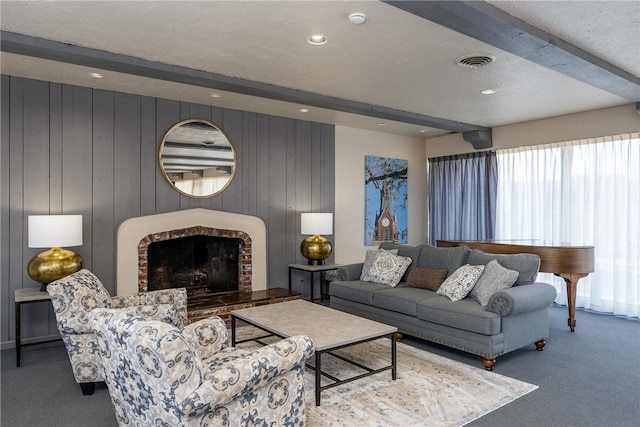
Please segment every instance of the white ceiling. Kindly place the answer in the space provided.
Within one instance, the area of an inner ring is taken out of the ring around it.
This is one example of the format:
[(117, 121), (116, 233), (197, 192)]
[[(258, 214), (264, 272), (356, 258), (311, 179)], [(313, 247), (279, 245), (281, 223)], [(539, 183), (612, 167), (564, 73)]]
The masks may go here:
[[(640, 99), (629, 99), (598, 88), (379, 1), (4, 1), (0, 2), (1, 31), (20, 34), (246, 80), (288, 88), (342, 100), (482, 126), (491, 127), (633, 103)], [(429, 127), (225, 91), (99, 69), (7, 52), (4, 47), (0, 57), (2, 74), (173, 99), (419, 137), (432, 137), (449, 131)], [(488, 1), (492, 5), (640, 79), (640, 1)], [(495, 56), (495, 62), (478, 70), (456, 66), (456, 58), (470, 53)], [(320, 47), (307, 44), (307, 35), (323, 33), (329, 41)], [(364, 25), (352, 25), (347, 18), (353, 12), (363, 12), (368, 18)], [(495, 95), (481, 95), (480, 89), (497, 89)], [(87, 75), (96, 70), (105, 76), (97, 80)], [(220, 93), (220, 99), (208, 96), (212, 92)], [(303, 106), (311, 111), (301, 114)]]

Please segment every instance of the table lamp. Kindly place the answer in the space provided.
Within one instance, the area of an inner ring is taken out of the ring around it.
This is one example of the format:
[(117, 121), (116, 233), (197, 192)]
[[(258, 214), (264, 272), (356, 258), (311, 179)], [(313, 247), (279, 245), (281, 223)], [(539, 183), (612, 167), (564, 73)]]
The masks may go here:
[(332, 243), (320, 234), (333, 234), (333, 213), (301, 213), (301, 234), (310, 236), (301, 241), (300, 250), (303, 256), (308, 259), (308, 265), (325, 265), (325, 259), (332, 254)]
[(79, 246), (83, 244), (82, 233), (82, 215), (29, 215), (28, 220), (28, 248), (51, 248), (36, 255), (28, 262), (28, 274), (33, 280), (42, 284), (41, 291), (45, 291), (48, 283), (71, 274), (83, 268), (83, 260), (81, 256), (72, 251), (62, 248), (62, 246)]

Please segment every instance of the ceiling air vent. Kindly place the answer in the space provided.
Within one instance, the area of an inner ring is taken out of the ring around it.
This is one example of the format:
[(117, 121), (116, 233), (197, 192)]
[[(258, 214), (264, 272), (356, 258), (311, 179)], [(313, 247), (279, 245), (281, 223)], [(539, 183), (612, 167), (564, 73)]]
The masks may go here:
[(457, 65), (466, 68), (472, 68), (476, 69), (490, 64), (495, 61), (495, 57), (491, 56), (483, 55), (466, 55), (459, 58), (455, 61)]

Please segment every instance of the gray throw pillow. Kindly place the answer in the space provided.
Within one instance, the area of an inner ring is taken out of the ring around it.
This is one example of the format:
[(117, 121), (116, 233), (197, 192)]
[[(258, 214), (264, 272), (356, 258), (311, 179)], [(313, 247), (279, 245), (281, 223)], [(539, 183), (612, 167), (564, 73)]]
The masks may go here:
[(375, 283), (384, 284), (394, 287), (399, 283), (404, 273), (412, 261), (410, 257), (403, 257), (395, 255), (383, 250), (380, 250), (376, 253), (370, 268), (366, 274), (362, 273), (361, 280)]
[(519, 276), (519, 272), (502, 267), (495, 258), (486, 265), (482, 274), (469, 294), (470, 298), (477, 300), (481, 305), (486, 307), (492, 294), (501, 290), (513, 286)]
[(482, 274), (485, 266), (483, 265), (473, 265), (466, 264), (459, 268), (445, 280), (436, 293), (447, 297), (452, 301), (460, 301), (466, 297), (474, 286)]

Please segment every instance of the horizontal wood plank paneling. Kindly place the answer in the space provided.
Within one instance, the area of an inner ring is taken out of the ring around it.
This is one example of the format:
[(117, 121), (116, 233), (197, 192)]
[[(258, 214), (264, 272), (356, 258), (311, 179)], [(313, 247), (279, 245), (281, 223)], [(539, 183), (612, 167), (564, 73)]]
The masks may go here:
[[(299, 213), (317, 209), (333, 211), (334, 126), (164, 99), (2, 76), (2, 147), (0, 153), (2, 176), (0, 204), (2, 241), (0, 249), (1, 340), (4, 348), (14, 344), (14, 316), (13, 291), (18, 288), (39, 286), (26, 274), (26, 262), (40, 250), (27, 248), (27, 216), (36, 213), (83, 214), (83, 246), (74, 249), (84, 257), (86, 265), (98, 274), (111, 294), (115, 294), (115, 237), (118, 224), (129, 217), (200, 207), (259, 216), (267, 224), (268, 254), (268, 287), (283, 287), (287, 285), (287, 264), (299, 261)], [(237, 169), (233, 181), (222, 194), (206, 199), (193, 199), (182, 196), (168, 185), (158, 166), (158, 149), (163, 136), (172, 125), (185, 118), (199, 118), (212, 121), (227, 133), (237, 152)], [(25, 310), (23, 318), (24, 338), (29, 339), (56, 333), (53, 312), (35, 305), (32, 310)]]

